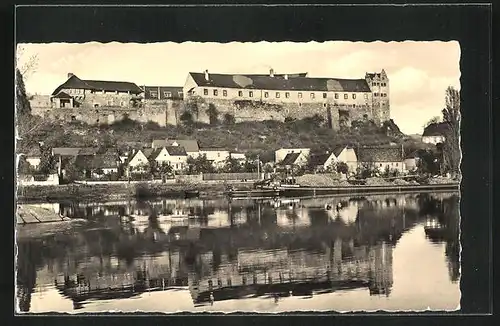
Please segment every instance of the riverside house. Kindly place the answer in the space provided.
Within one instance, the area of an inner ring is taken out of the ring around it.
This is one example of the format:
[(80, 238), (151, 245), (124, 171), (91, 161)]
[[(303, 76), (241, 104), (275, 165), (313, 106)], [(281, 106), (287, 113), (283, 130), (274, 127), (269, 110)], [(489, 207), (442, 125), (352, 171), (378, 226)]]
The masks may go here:
[(424, 131), (422, 135), (422, 141), (423, 143), (432, 144), (436, 144), (443, 143), (445, 140), (445, 136), (446, 134), (449, 130), (449, 126), (448, 124), (444, 122), (439, 122), (441, 123), (432, 123), (425, 127)]
[(358, 159), (355, 151), (352, 147), (345, 145), (338, 145), (333, 149), (333, 153), (337, 159), (337, 162), (342, 162), (347, 164), (349, 173), (355, 173), (358, 167)]
[(156, 161), (159, 165), (166, 164), (170, 165), (174, 171), (180, 171), (184, 170), (187, 166), (187, 154), (183, 146), (168, 146), (167, 147), (159, 148), (153, 150), (149, 157), (148, 157), (150, 161)]
[(405, 169), (403, 157), (403, 148), (400, 146), (392, 146), (388, 147), (361, 147), (357, 148), (357, 153), (358, 165), (361, 169), (364, 166), (371, 166), (378, 169), (379, 171), (384, 172), (387, 168), (391, 171), (397, 171), (401, 173), (405, 172)]
[(152, 141), (151, 148), (155, 149), (172, 146), (178, 146), (183, 147), (187, 155), (187, 156), (196, 157), (200, 154), (200, 148), (197, 139), (157, 139)]
[(324, 171), (329, 170), (327, 169), (333, 165), (331, 164), (337, 162), (337, 158), (333, 152), (326, 152), (328, 153), (317, 154), (311, 155), (310, 158), (309, 164), (312, 169), (316, 171)]
[(207, 147), (205, 148), (201, 148), (200, 151), (200, 155), (205, 155), (208, 161), (210, 161), (214, 167), (218, 168), (223, 166), (228, 158), (230, 157), (230, 151), (224, 148), (214, 147)]
[(310, 149), (308, 148), (281, 148), (275, 151), (275, 162), (278, 163), (284, 160), (284, 159), (288, 154), (295, 153), (304, 153), (304, 157), (308, 157), (310, 153)]

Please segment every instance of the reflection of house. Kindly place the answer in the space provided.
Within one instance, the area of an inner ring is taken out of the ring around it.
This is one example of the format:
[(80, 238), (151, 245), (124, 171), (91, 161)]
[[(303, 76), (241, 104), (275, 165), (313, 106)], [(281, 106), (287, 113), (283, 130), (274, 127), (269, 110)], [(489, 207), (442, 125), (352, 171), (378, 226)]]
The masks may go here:
[(439, 122), (441, 123), (432, 123), (425, 127), (424, 131), (422, 135), (422, 142), (430, 144), (434, 144), (443, 143), (445, 140), (445, 136), (448, 131), (449, 133), (449, 126), (448, 124), (444, 122)]
[(189, 288), (195, 304), (206, 302), (210, 301), (211, 292), (215, 301), (239, 298), (250, 295), (259, 296), (283, 293), (295, 295), (306, 295), (317, 289), (323, 292), (330, 292), (344, 288), (355, 288), (370, 287), (370, 294), (377, 294), (388, 293), (392, 284), (392, 251), (384, 244), (370, 248), (363, 246), (355, 248), (352, 241), (344, 242), (337, 238), (330, 247), (321, 252), (310, 252), (303, 250), (278, 249), (272, 250), (238, 250), (237, 260), (230, 260), (224, 255), (199, 255), (200, 266), (211, 266), (215, 260), (220, 261), (216, 270), (204, 269), (201, 274), (191, 275), (189, 282)]
[(392, 171), (396, 170), (400, 172), (404, 172), (403, 151), (402, 147), (396, 146), (392, 146), (390, 147), (361, 147), (357, 148), (357, 157), (359, 166), (361, 167), (364, 165), (379, 169), (382, 172), (388, 169)]

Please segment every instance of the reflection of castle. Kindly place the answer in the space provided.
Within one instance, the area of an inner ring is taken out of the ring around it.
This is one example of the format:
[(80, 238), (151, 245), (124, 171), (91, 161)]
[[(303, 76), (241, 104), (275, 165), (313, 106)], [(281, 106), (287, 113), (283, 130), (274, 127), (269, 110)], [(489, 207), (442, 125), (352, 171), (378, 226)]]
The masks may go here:
[[(239, 249), (236, 260), (231, 260), (225, 255), (218, 256), (208, 254), (200, 255), (202, 270), (198, 274), (190, 274), (189, 287), (193, 300), (197, 304), (210, 301), (210, 294), (214, 300), (234, 299), (248, 295), (285, 294), (299, 295), (310, 294), (314, 291), (329, 292), (345, 288), (369, 287), (371, 294), (389, 294), (392, 286), (392, 246), (383, 243), (370, 248), (363, 246), (355, 248), (351, 241), (347, 242), (337, 239), (331, 247), (326, 247), (323, 252), (309, 252), (301, 250), (293, 251), (285, 249), (262, 251)], [(214, 272), (213, 265), (215, 260), (219, 261), (219, 266)]]
[[(76, 230), (75, 235), (55, 234), (36, 242), (31, 242), (29, 251), (20, 243), (20, 260), (25, 259), (23, 277), (17, 279), (23, 283), (20, 295), (29, 299), (31, 279), (36, 276), (38, 284), (57, 278), (57, 287), (62, 294), (81, 304), (86, 300), (124, 297), (136, 295), (144, 291), (167, 290), (173, 286), (189, 286), (194, 302), (201, 303), (209, 301), (211, 292), (215, 301), (227, 298), (240, 298), (247, 295), (286, 294), (300, 295), (351, 288), (367, 288), (372, 295), (389, 295), (392, 285), (392, 247), (403, 231), (419, 220), (420, 211), (399, 207), (377, 199), (387, 209), (380, 211), (370, 199), (350, 200), (329, 198), (282, 203), (277, 207), (263, 203), (238, 201), (167, 200), (154, 202), (147, 205), (128, 202), (81, 206), (99, 209), (116, 206), (130, 214), (142, 210), (145, 215), (151, 210), (151, 205), (163, 208), (172, 204), (199, 211), (214, 222), (197, 220), (187, 222), (182, 232), (180, 227), (165, 228), (165, 233), (178, 232), (180, 237), (168, 237), (155, 242), (141, 236), (124, 234), (121, 225), (109, 223), (104, 229), (95, 228)], [(338, 201), (350, 219), (355, 218), (354, 223), (338, 223), (332, 219), (326, 205), (331, 205), (333, 214)], [(304, 220), (292, 229), (279, 222), (280, 216), (291, 217), (294, 213)], [(458, 207), (454, 201), (440, 208), (446, 214), (452, 214), (446, 222), (451, 227)], [(31, 275), (33, 258), (28, 252), (38, 252), (37, 266), (52, 266), (48, 268), (37, 268), (38, 272), (50, 274), (46, 277)], [(404, 205), (410, 205), (413, 200), (407, 198)], [(196, 237), (188, 234), (196, 229)]]

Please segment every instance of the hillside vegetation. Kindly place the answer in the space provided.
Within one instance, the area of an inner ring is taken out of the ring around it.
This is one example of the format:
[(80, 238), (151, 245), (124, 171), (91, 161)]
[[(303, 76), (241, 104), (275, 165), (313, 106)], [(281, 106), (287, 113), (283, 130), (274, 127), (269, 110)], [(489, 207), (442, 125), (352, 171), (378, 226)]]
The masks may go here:
[(209, 125), (205, 124), (198, 124), (187, 126), (174, 126), (160, 127), (156, 124), (152, 123), (141, 124), (130, 120), (121, 121), (108, 126), (92, 126), (79, 122), (59, 122), (47, 121), (37, 117), (31, 117), (31, 121), (22, 121), (26, 124), (37, 127), (29, 133), (29, 137), (23, 137), (18, 149), (23, 150), (41, 141), (46, 147), (74, 147), (93, 146), (102, 147), (121, 146), (128, 142), (142, 142), (149, 145), (153, 139), (177, 138), (182, 139), (193, 138), (198, 140), (201, 147), (222, 147), (232, 150), (259, 152), (273, 151), (281, 147), (308, 147), (315, 151), (330, 150), (338, 144), (363, 145), (384, 145), (392, 142), (401, 143), (407, 138), (392, 121), (387, 122), (383, 127), (379, 127), (370, 122), (358, 123), (347, 129), (336, 131), (322, 126), (321, 122), (311, 118), (286, 122), (270, 121)]

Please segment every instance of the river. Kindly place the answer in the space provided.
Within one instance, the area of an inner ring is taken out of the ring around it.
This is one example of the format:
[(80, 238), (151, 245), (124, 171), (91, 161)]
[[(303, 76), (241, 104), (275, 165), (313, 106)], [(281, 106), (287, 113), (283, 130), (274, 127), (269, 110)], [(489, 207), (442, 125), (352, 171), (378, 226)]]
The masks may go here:
[(34, 313), (61, 312), (75, 313), (92, 312), (158, 312), (165, 313), (187, 311), (242, 312), (331, 311), (341, 312), (386, 310), (391, 311), (456, 310), (460, 308), (459, 217), (459, 193), (424, 193), (420, 194), (264, 200), (192, 199), (170, 199), (146, 201), (86, 202), (68, 202), (37, 204), (73, 219), (69, 222), (17, 226), (18, 257), (16, 274), (18, 311)]

